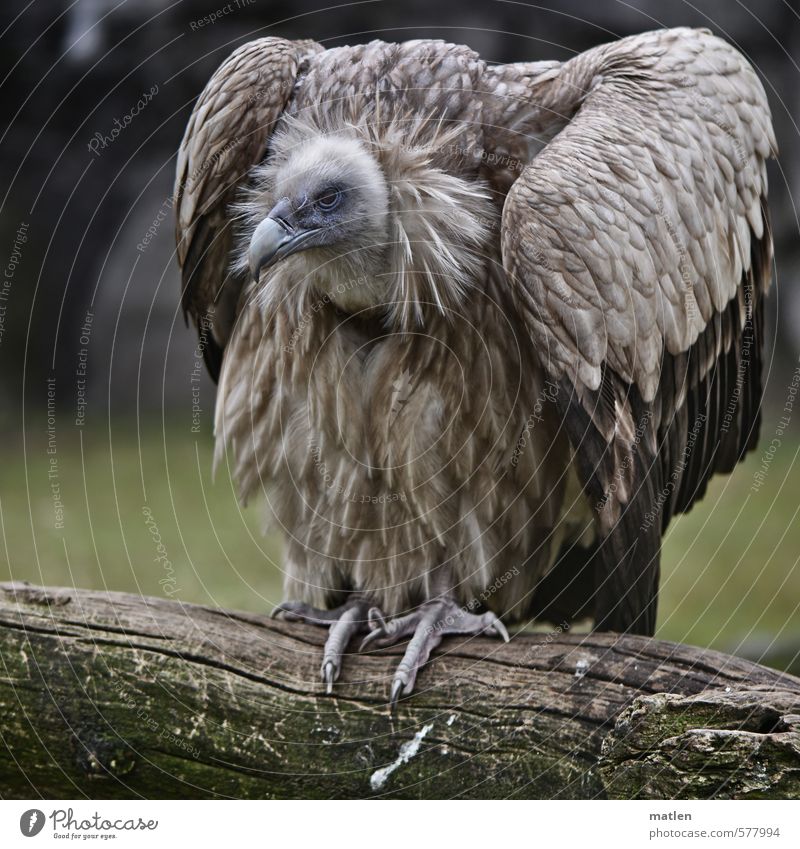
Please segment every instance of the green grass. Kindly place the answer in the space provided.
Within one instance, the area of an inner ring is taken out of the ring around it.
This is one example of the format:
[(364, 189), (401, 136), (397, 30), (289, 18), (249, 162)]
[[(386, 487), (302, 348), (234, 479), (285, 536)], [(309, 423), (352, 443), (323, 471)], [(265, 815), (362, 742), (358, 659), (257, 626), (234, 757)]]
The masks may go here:
[[(39, 430), (8, 444), (0, 488), (3, 539), (0, 579), (127, 591), (263, 612), (281, 598), (280, 542), (261, 535), (259, 505), (240, 510), (225, 468), (211, 481), (211, 435), (187, 433), (175, 427), (141, 432), (115, 425), (112, 434), (98, 429), (57, 431), (58, 482), (64, 507), (64, 529), (56, 529), (45, 432)], [(705, 500), (690, 514), (675, 520), (669, 529), (664, 548), (658, 637), (733, 651), (744, 641), (751, 656), (755, 646), (767, 647), (773, 641), (800, 649), (800, 569), (799, 480), (794, 471), (798, 444), (785, 439), (770, 466), (761, 490), (752, 492), (753, 475), (762, 462), (759, 451), (731, 476), (714, 479)], [(146, 505), (152, 513), (151, 529), (159, 532), (169, 566), (156, 560), (159, 553), (142, 510)]]
[(690, 513), (673, 520), (666, 535), (662, 559), (662, 575), (658, 637), (736, 652), (741, 642), (747, 646), (746, 654), (758, 656), (758, 645), (771, 654), (792, 650), (788, 659), (800, 650), (800, 524), (800, 480), (796, 474), (799, 443), (785, 438), (768, 465), (761, 486), (753, 486), (772, 436), (767, 435), (758, 449), (730, 475), (714, 478), (704, 499)]
[[(56, 527), (45, 436), (32, 432), (7, 461), (0, 490), (5, 546), (1, 577), (47, 584), (119, 590), (257, 611), (267, 610), (281, 598), (280, 547), (277, 539), (261, 535), (259, 507), (240, 510), (225, 468), (211, 481), (211, 436), (172, 429), (143, 431), (139, 440), (136, 432), (117, 427), (112, 431), (86, 430), (57, 435), (58, 480), (64, 509), (63, 530)], [(159, 533), (163, 548), (159, 551), (154, 533)], [(148, 508), (153, 522), (147, 524), (144, 509)]]

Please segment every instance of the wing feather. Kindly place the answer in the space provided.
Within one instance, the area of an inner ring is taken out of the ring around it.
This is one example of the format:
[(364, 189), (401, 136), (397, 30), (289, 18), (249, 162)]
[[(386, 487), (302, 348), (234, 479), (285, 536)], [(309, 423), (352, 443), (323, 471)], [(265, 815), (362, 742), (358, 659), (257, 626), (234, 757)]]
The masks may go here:
[(214, 378), (218, 378), (222, 352), (234, 322), (242, 281), (232, 277), (228, 269), (232, 235), (228, 205), (250, 169), (264, 157), (272, 130), (289, 102), (297, 79), (309, 57), (323, 49), (313, 42), (268, 37), (249, 42), (232, 53), (211, 78), (194, 107), (178, 152), (174, 195), (175, 203), (177, 255), (182, 272), (182, 303), (185, 314), (191, 317), (200, 331), (206, 362)]
[[(597, 627), (653, 633), (661, 535), (672, 514), (690, 509), (715, 471), (729, 471), (756, 441), (760, 404), (762, 302), (771, 278), (772, 245), (767, 210), (765, 161), (776, 149), (765, 93), (752, 68), (737, 51), (705, 30), (679, 29), (644, 34), (596, 48), (531, 80), (539, 105), (559, 117), (560, 131), (533, 157), (510, 191), (503, 212), (502, 259), (546, 371), (563, 386), (559, 401), (586, 493), (595, 507), (599, 539), (591, 557), (593, 606)], [(536, 126), (537, 111), (526, 106), (519, 126)], [(587, 598), (576, 594), (572, 607), (584, 611)]]

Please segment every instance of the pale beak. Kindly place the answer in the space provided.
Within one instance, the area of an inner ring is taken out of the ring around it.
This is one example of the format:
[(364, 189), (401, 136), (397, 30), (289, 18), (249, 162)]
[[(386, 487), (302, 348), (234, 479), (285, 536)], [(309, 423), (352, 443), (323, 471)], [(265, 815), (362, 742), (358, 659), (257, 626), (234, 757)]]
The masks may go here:
[(258, 283), (261, 271), (272, 266), (281, 259), (302, 249), (306, 242), (317, 233), (317, 229), (297, 229), (285, 217), (284, 202), (282, 201), (270, 212), (269, 216), (259, 223), (251, 239), (248, 252), (249, 269), (254, 282)]

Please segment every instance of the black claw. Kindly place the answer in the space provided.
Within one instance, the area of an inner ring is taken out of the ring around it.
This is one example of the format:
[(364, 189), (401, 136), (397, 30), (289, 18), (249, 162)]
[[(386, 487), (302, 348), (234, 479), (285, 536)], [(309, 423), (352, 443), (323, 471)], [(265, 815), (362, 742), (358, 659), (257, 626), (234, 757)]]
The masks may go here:
[(390, 701), (392, 713), (396, 710), (399, 698), (404, 687), (404, 682), (400, 679), (394, 679), (391, 692)]

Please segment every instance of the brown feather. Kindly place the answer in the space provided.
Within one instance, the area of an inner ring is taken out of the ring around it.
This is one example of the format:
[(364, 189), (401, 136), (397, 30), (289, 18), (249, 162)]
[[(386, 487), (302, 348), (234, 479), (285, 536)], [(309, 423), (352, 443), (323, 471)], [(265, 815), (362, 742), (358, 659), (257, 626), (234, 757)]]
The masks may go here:
[[(263, 493), (270, 521), (285, 534), (287, 594), (317, 604), (335, 604), (353, 589), (366, 594), (390, 616), (431, 598), (433, 569), (448, 563), (456, 597), (512, 617), (594, 615), (597, 627), (654, 631), (661, 535), (673, 513), (689, 510), (716, 471), (728, 471), (755, 441), (759, 417), (763, 300), (770, 282), (771, 249), (764, 162), (776, 148), (764, 91), (744, 57), (706, 31), (682, 29), (645, 33), (590, 50), (567, 62), (487, 66), (471, 49), (432, 40), (323, 49), (313, 43), (263, 39), (238, 50), (210, 81), (191, 117), (177, 163), (178, 254), (184, 273), (184, 308), (200, 323), (213, 307), (211, 369), (221, 366), (217, 413), (217, 463), (227, 457), (242, 500)], [(334, 174), (343, 178), (363, 204), (340, 242), (289, 255), (252, 284), (246, 283), (247, 247), (254, 230), (280, 198)], [(252, 97), (262, 83), (272, 95)]]

